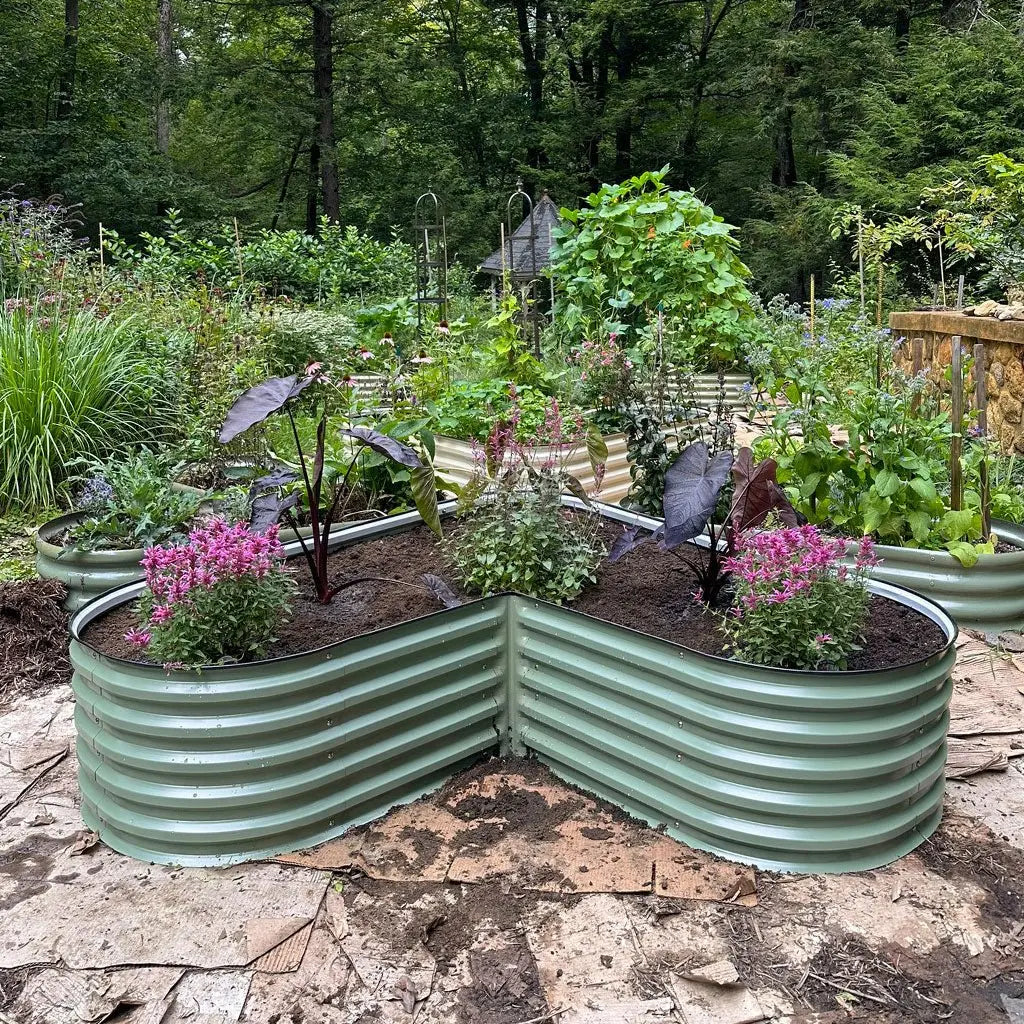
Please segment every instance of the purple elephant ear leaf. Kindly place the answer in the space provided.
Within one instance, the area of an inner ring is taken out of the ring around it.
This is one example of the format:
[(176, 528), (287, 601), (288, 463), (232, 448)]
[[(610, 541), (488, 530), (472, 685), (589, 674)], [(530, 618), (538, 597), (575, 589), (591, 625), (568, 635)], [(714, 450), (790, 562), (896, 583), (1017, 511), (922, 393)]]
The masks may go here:
[(421, 459), (411, 447), (381, 432), (367, 426), (353, 426), (339, 429), (339, 433), (353, 438), (360, 441), (372, 450), (410, 469), (420, 468), (423, 464)]
[(227, 444), (252, 427), (265, 421), (268, 417), (282, 409), (286, 403), (299, 395), (316, 380), (316, 376), (303, 376), (293, 375), (288, 377), (272, 378), (250, 388), (239, 397), (229, 411), (219, 434), (220, 443)]
[(665, 524), (664, 547), (671, 549), (694, 538), (704, 530), (714, 513), (720, 492), (728, 479), (733, 462), (731, 452), (720, 452), (711, 459), (705, 442), (694, 442), (681, 453), (666, 473), (663, 505)]
[(643, 530), (638, 526), (634, 526), (623, 531), (612, 544), (607, 557), (608, 563), (615, 563), (633, 550), (651, 541), (658, 541), (663, 533), (663, 528), (659, 527), (653, 534)]
[(435, 574), (427, 574), (420, 576), (424, 584), (434, 597), (447, 608), (459, 607), (462, 603), (444, 578)]
[(293, 507), (297, 504), (298, 496), (294, 493), (283, 499), (273, 493), (268, 493), (255, 498), (251, 503), (250, 528), (254, 533), (265, 533), (270, 526), (278, 522), (284, 511)]
[(772, 513), (777, 514), (781, 522), (788, 527), (797, 525), (796, 513), (776, 479), (777, 463), (770, 458), (754, 465), (751, 449), (745, 446), (738, 454), (732, 469), (734, 481), (734, 494), (730, 517), (732, 529), (737, 533), (762, 526)]

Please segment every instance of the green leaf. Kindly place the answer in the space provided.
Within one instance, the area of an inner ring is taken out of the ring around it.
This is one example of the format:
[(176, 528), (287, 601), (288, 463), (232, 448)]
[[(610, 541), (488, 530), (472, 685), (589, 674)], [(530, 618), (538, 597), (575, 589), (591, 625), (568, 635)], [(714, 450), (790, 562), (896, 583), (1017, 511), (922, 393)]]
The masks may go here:
[(948, 541), (957, 541), (971, 534), (980, 524), (980, 517), (977, 513), (970, 510), (950, 510), (939, 520), (938, 529), (941, 535)]
[(416, 506), (425, 523), (439, 538), (442, 532), (437, 499), (437, 482), (432, 464), (427, 463), (411, 470), (411, 489)]
[(931, 517), (927, 512), (920, 510), (915, 510), (908, 513), (907, 518), (914, 540), (923, 544), (926, 540), (931, 532)]
[(921, 497), (928, 501), (934, 500), (937, 496), (937, 491), (933, 481), (926, 477), (916, 476), (909, 483), (910, 488)]
[(896, 494), (899, 490), (901, 486), (901, 481), (897, 474), (888, 468), (884, 468), (879, 473), (875, 479), (874, 488), (881, 497), (890, 497)]
[(947, 550), (965, 567), (971, 567), (977, 562), (980, 553), (978, 549), (986, 546), (980, 545), (976, 545), (963, 541), (951, 541), (945, 545)]

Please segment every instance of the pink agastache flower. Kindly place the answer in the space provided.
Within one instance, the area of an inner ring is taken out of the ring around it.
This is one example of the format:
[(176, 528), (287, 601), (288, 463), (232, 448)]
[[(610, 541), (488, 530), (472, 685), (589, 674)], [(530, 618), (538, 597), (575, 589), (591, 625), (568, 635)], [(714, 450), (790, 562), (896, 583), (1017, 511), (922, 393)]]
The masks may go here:
[[(210, 589), (222, 580), (249, 577), (263, 579), (285, 553), (278, 539), (279, 528), (275, 523), (263, 534), (253, 533), (244, 522), (229, 526), (222, 518), (214, 518), (191, 532), (187, 543), (167, 546), (155, 546), (147, 549), (141, 561), (147, 585), (155, 600), (148, 626), (164, 625), (172, 620), (177, 606), (188, 603), (192, 592), (198, 588)], [(147, 646), (151, 639), (151, 631), (143, 628), (130, 631), (125, 635), (129, 643), (140, 648)]]
[(125, 638), (130, 645), (141, 650), (150, 644), (152, 637), (150, 632), (142, 629), (132, 629), (125, 634)]
[[(810, 524), (800, 527), (745, 533), (739, 538), (737, 555), (723, 561), (725, 569), (735, 576), (741, 594), (740, 609), (753, 610), (761, 604), (782, 604), (809, 592), (819, 580), (827, 578), (845, 580), (849, 577), (849, 568), (841, 564), (847, 550), (843, 540), (824, 537)], [(866, 537), (858, 551), (857, 569), (861, 571), (873, 564), (873, 547)]]

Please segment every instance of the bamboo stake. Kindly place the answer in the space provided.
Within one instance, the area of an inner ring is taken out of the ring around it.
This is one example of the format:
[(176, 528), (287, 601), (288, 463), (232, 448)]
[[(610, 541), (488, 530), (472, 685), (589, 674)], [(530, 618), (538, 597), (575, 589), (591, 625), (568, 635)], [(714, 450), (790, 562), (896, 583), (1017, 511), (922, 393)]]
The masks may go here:
[(950, 452), (950, 508), (955, 511), (962, 509), (963, 491), (961, 458), (962, 452), (962, 439), (963, 401), (964, 397), (961, 336), (953, 336), (951, 340), (951, 412), (952, 432)]
[(809, 327), (812, 344), (814, 340), (815, 316), (815, 275), (811, 273), (810, 280), (810, 323)]
[(882, 311), (883, 265), (880, 260), (878, 268), (876, 314), (876, 328), (879, 333), (876, 342), (876, 364), (875, 371), (876, 387), (880, 388), (883, 374), (883, 362), (881, 328), (882, 324)]
[[(922, 372), (924, 368), (924, 339), (921, 337), (916, 337), (911, 341), (912, 363), (912, 373), (917, 378)], [(911, 413), (916, 414), (919, 410), (921, 399), (920, 393), (915, 393), (911, 402)]]
[(243, 286), (245, 281), (239, 229), (238, 224), (237, 217), (233, 217), (236, 246), (236, 257), (238, 265), (240, 281)]
[[(982, 524), (983, 538), (987, 540), (991, 534), (991, 500), (987, 446), (987, 398), (986, 353), (983, 343), (975, 343), (974, 348), (975, 402), (977, 417), (977, 426), (982, 442), (986, 447), (979, 468)], [(963, 287), (963, 279), (961, 275), (959, 287)]]
[(863, 238), (863, 215), (862, 211), (858, 211), (858, 250), (859, 272), (860, 294), (860, 309), (861, 317), (863, 317), (865, 312), (865, 280), (864, 261)]
[(100, 273), (101, 287), (105, 282), (104, 248), (104, 231), (102, 221), (99, 224), (99, 255)]

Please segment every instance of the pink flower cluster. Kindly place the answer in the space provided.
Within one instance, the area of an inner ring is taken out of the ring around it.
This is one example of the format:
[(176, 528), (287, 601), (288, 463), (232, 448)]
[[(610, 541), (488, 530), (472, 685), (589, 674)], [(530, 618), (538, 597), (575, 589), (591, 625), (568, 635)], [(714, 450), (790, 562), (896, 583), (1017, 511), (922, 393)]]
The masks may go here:
[[(845, 541), (824, 537), (812, 524), (799, 527), (747, 533), (740, 538), (738, 554), (723, 561), (724, 568), (736, 576), (742, 609), (737, 609), (738, 616), (763, 604), (781, 604), (809, 591), (821, 579), (847, 580), (850, 575), (850, 568), (842, 562), (845, 552)], [(865, 536), (859, 543), (855, 566), (858, 572), (878, 564), (871, 538)], [(824, 634), (821, 644), (832, 639)]]
[(618, 344), (617, 334), (611, 332), (606, 343), (584, 340), (579, 349), (572, 354), (571, 360), (581, 367), (580, 381), (587, 381), (589, 376), (599, 376), (613, 368), (621, 373), (631, 370), (633, 365)]
[[(285, 553), (278, 539), (279, 528), (275, 523), (263, 534), (252, 532), (246, 524), (228, 525), (223, 519), (214, 518), (190, 533), (188, 544), (157, 546), (147, 549), (141, 561), (147, 585), (154, 599), (149, 626), (161, 626), (171, 621), (176, 606), (188, 602), (190, 593), (198, 588), (209, 589), (222, 580), (248, 578), (263, 579)], [(125, 637), (134, 647), (145, 648), (153, 637), (150, 629), (143, 628), (129, 631)]]
[(586, 438), (586, 425), (579, 410), (567, 417), (563, 414), (556, 398), (549, 399), (546, 406), (544, 423), (533, 436), (520, 440), (518, 436), (522, 415), (517, 388), (513, 382), (508, 384), (510, 406), (508, 416), (496, 421), (481, 449), (474, 445), (473, 456), (478, 465), (488, 462), (497, 467), (506, 466), (516, 476), (526, 466), (535, 466), (538, 449), (545, 449), (544, 459), (538, 468), (549, 473), (559, 467), (565, 456), (575, 450)]

